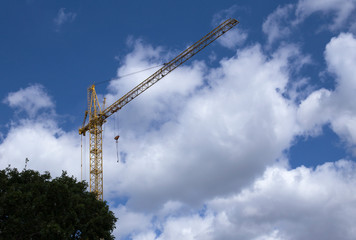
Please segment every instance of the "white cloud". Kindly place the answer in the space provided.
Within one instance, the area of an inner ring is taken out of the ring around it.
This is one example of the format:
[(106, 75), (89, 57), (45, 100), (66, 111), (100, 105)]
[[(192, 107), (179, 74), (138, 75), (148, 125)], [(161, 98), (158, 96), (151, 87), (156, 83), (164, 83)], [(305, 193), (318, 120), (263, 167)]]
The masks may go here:
[(356, 91), (355, 75), (356, 73), (353, 64), (356, 60), (356, 40), (352, 34), (341, 34), (337, 37), (335, 37), (327, 44), (325, 52), (325, 58), (328, 65), (328, 69), (336, 78), (336, 87), (334, 91), (323, 89), (318, 90), (313, 93), (301, 103), (298, 114), (300, 122), (304, 129), (312, 129), (316, 126), (322, 126), (323, 124), (330, 123), (332, 128), (340, 137), (344, 139), (349, 146), (355, 151), (356, 139), (356, 131), (355, 127), (356, 119), (356, 107), (352, 104), (355, 100), (355, 96), (354, 92)]
[(329, 103), (329, 98), (332, 93), (328, 90), (324, 89), (320, 89), (311, 93), (299, 106), (298, 118), (300, 123), (305, 131), (312, 135), (320, 134), (322, 126), (330, 121), (330, 111), (328, 103)]
[[(137, 98), (123, 109), (119, 112), (126, 114), (119, 114), (130, 121), (120, 121), (120, 124), (123, 129), (134, 130), (133, 132), (138, 136), (144, 134), (150, 126), (159, 125), (163, 122), (173, 120), (176, 118), (175, 114), (182, 109), (186, 97), (194, 93), (196, 89), (200, 87), (203, 83), (203, 76), (206, 70), (205, 63), (196, 61), (190, 66), (185, 65), (180, 67), (160, 81), (154, 86), (149, 89), (149, 94), (144, 93)], [(122, 65), (118, 70), (118, 76), (126, 75), (144, 69), (159, 65), (166, 62), (167, 56), (163, 55), (163, 49), (159, 47), (155, 48), (138, 40), (130, 43), (133, 47), (132, 52), (127, 55), (123, 60)], [(106, 95), (108, 104), (112, 103), (129, 91), (144, 80), (160, 68), (156, 68), (123, 78), (114, 79), (110, 83), (108, 89), (110, 93)], [(168, 53), (169, 58), (173, 53)]]
[[(354, 144), (355, 109), (352, 104), (355, 88), (353, 64), (355, 60), (356, 39), (350, 34), (342, 34), (330, 41), (325, 50), (325, 56), (329, 71), (336, 75), (337, 86), (335, 90), (318, 90), (310, 94), (299, 106), (282, 96), (289, 81), (289, 71), (308, 63), (308, 58), (302, 55), (296, 46), (285, 45), (268, 57), (264, 55), (259, 44), (238, 50), (235, 56), (220, 61), (219, 67), (208, 69), (204, 62), (194, 61), (181, 67), (144, 93), (119, 112), (120, 137), (119, 150), (127, 154), (125, 163), (116, 164), (114, 116), (106, 123), (104, 137), (104, 197), (110, 201), (120, 196), (128, 197), (128, 203), (114, 209), (120, 218), (115, 235), (140, 240), (183, 239), (293, 239), (353, 239), (355, 231), (354, 227), (356, 184), (355, 167), (352, 162), (343, 161), (325, 164), (314, 169), (302, 167), (290, 170), (283, 166), (271, 166), (276, 160), (283, 157), (283, 151), (288, 149), (295, 136), (305, 132), (309, 134), (328, 122), (334, 130), (350, 144)], [(78, 131), (66, 132), (59, 127), (53, 114), (42, 114), (44, 109), (54, 111), (54, 103), (42, 87), (31, 87), (13, 93), (14, 98), (7, 97), (5, 102), (16, 109), (27, 112), (30, 117), (10, 124), (9, 130), (0, 145), (0, 165), (5, 168), (9, 164), (23, 169), (26, 156), (30, 159), (27, 167), (59, 174), (62, 168), (79, 177), (80, 155)], [(167, 57), (160, 47), (156, 48), (138, 41), (132, 41), (133, 51), (123, 59), (117, 75), (122, 75), (160, 64)], [(112, 102), (144, 79), (149, 73), (141, 73), (126, 78), (114, 79), (109, 86), (108, 102)], [(27, 101), (33, 102), (27, 107)]]
[[(311, 236), (315, 239), (352, 239), (352, 213), (356, 212), (351, 203), (355, 192), (352, 187), (356, 178), (353, 172), (354, 166), (352, 162), (341, 161), (322, 165), (314, 170), (303, 167), (289, 171), (284, 167), (271, 167), (250, 187), (245, 187), (270, 164), (282, 155), (296, 135), (303, 133), (316, 134), (322, 125), (331, 123), (334, 130), (342, 136), (343, 132), (335, 127), (339, 121), (340, 126), (351, 126), (352, 118), (348, 118), (351, 104), (346, 108), (342, 104), (348, 95), (347, 102), (351, 102), (352, 80), (353, 45), (354, 39), (350, 34), (343, 34), (328, 43), (325, 54), (329, 67), (337, 76), (338, 86), (334, 91), (322, 89), (312, 92), (299, 106), (281, 96), (289, 80), (287, 70), (309, 63), (308, 57), (302, 56), (296, 47), (291, 45), (282, 47), (269, 58), (263, 55), (258, 45), (240, 50), (234, 57), (220, 61), (220, 67), (214, 69), (196, 68), (194, 64), (187, 67), (191, 74), (185, 76), (184, 81), (190, 81), (191, 75), (199, 77), (185, 91), (175, 85), (176, 77), (163, 80), (151, 89), (157, 88), (154, 94), (144, 94), (127, 106), (120, 118), (126, 129), (122, 129), (121, 150), (128, 153), (126, 163), (119, 165), (114, 170), (114, 157), (107, 156), (108, 172), (107, 176), (111, 196), (121, 194), (129, 197), (126, 212), (142, 213), (141, 217), (151, 219), (151, 226), (146, 222), (144, 229), (135, 232), (133, 239), (187, 239), (304, 239)], [(149, 66), (142, 54), (147, 51), (156, 59), (160, 59), (157, 49), (140, 44), (140, 50), (127, 57), (121, 69), (130, 69), (131, 64)], [(115, 88), (123, 90), (130, 80), (121, 79), (112, 83)], [(171, 111), (173, 117), (161, 119), (157, 109), (163, 113)], [(196, 213), (205, 203), (207, 207), (204, 214)], [(337, 219), (341, 224), (335, 224), (327, 219)], [(139, 128), (138, 134), (134, 134), (129, 130)], [(167, 86), (159, 88), (165, 81)], [(171, 99), (170, 95), (179, 96)], [(163, 232), (157, 235), (156, 230)]]
[(27, 166), (29, 168), (41, 171), (50, 171), (53, 176), (58, 176), (64, 170), (80, 179), (80, 138), (76, 136), (76, 132), (65, 132), (56, 126), (56, 123), (50, 119), (43, 119), (39, 120), (23, 120), (19, 123), (11, 125), (11, 126), (6, 136), (0, 146), (0, 163), (1, 169), (10, 165), (19, 169), (24, 169), (26, 157), (30, 160)]
[(56, 28), (57, 32), (63, 24), (69, 22), (73, 22), (77, 16), (76, 13), (68, 12), (66, 14), (65, 9), (66, 8), (60, 8), (58, 12), (56, 17), (55, 17), (53, 21), (54, 21)]
[(355, 129), (356, 115), (356, 106), (351, 103), (355, 101), (356, 82), (355, 81), (355, 72), (354, 64), (356, 60), (356, 38), (351, 34), (341, 34), (337, 37), (332, 39), (326, 47), (325, 53), (325, 57), (327, 61), (329, 71), (335, 74), (337, 79), (337, 86), (332, 96), (333, 106), (331, 106), (334, 114), (332, 118), (332, 126), (335, 132), (341, 136), (350, 144), (354, 147), (356, 144), (356, 133)]
[(356, 5), (356, 0), (299, 0), (297, 6), (297, 10), (296, 12), (299, 20), (302, 20), (314, 13), (330, 14), (331, 13), (334, 15), (332, 24), (329, 25), (329, 28), (332, 30), (343, 28), (345, 24), (348, 19), (354, 12)]
[(141, 233), (137, 235), (133, 236), (132, 240), (155, 240), (155, 238), (156, 234), (153, 232), (152, 231), (145, 233)]
[[(115, 165), (116, 161), (114, 155), (109, 156), (105, 153), (107, 187), (113, 195), (118, 193), (129, 196), (128, 207), (138, 210), (151, 211), (170, 200), (196, 206), (214, 196), (228, 194), (243, 186), (264, 170), (266, 164), (272, 163), (290, 143), (299, 130), (295, 122), (295, 106), (281, 95), (276, 89), (284, 89), (288, 81), (288, 74), (285, 70), (291, 56), (297, 52), (284, 49), (270, 59), (265, 58), (258, 45), (240, 51), (232, 58), (221, 61), (221, 67), (208, 71), (203, 63), (197, 62), (181, 67), (144, 93), (119, 112), (121, 129), (120, 150), (127, 153), (126, 164)], [(154, 62), (143, 61), (142, 54), (150, 53), (149, 61), (161, 58), (152, 52), (153, 47), (147, 46), (147, 52), (143, 45), (138, 45), (139, 50), (135, 49), (132, 54), (128, 55), (119, 71), (125, 70), (131, 73), (132, 66), (146, 66), (157, 64)], [(132, 82), (140, 82), (143, 78), (136, 79), (134, 76), (113, 81), (110, 86), (114, 93), (119, 89), (124, 92), (131, 88), (127, 86)], [(115, 100), (116, 93), (107, 97)], [(106, 129), (111, 133), (110, 122)], [(113, 141), (110, 136), (109, 142)]]
[(269, 167), (262, 177), (255, 181), (253, 185), (235, 196), (215, 199), (208, 204), (208, 208), (213, 212), (218, 222), (223, 220), (223, 224), (213, 224), (222, 227), (214, 230), (218, 235), (213, 239), (264, 239), (267, 234), (277, 235), (274, 239), (291, 239), (295, 240), (304, 239), (353, 239), (355, 230), (353, 223), (355, 219), (354, 214), (356, 210), (354, 205), (356, 189), (355, 163), (347, 161), (339, 161), (335, 163), (327, 163), (318, 167), (314, 170), (303, 167), (291, 170), (278, 167)]
[(146, 226), (142, 232), (135, 232), (133, 239), (167, 240), (190, 239), (222, 239), (227, 240), (240, 239), (244, 240), (252, 239), (256, 240), (267, 239), (279, 240), (326, 239), (332, 239), (349, 240), (353, 239), (356, 229), (354, 225), (356, 209), (355, 205), (356, 185), (355, 162), (341, 160), (334, 163), (326, 163), (313, 169), (302, 167), (290, 170), (280, 166), (272, 166), (266, 169), (262, 176), (255, 180), (251, 186), (230, 196), (218, 197), (207, 201), (204, 213), (188, 213), (177, 215), (167, 213), (165, 217), (160, 219), (158, 224), (153, 215), (151, 219), (151, 224), (136, 224), (136, 226)]
[(238, 25), (237, 28), (233, 29), (229, 31), (229, 34), (221, 36), (218, 40), (218, 41), (221, 45), (230, 49), (234, 49), (239, 46), (242, 46), (245, 42), (247, 39), (248, 35), (247, 31), (243, 30), (240, 29)]
[(35, 117), (40, 110), (50, 110), (50, 111), (54, 109), (54, 104), (52, 100), (46, 92), (43, 86), (38, 84), (34, 84), (24, 89), (20, 89), (19, 91), (9, 93), (7, 97), (2, 101), (6, 104), (20, 112), (25, 111), (31, 118)]
[(194, 216), (175, 218), (169, 218), (165, 223), (164, 227), (164, 231), (156, 240), (174, 240), (178, 239), (195, 240), (209, 240), (213, 239), (212, 236), (212, 231), (211, 227), (213, 218), (209, 217), (203, 218), (198, 215), (192, 215)]
[(318, 13), (324, 18), (331, 18), (331, 21), (324, 21), (324, 23), (318, 23), (319, 27), (316, 31), (327, 28), (332, 31), (343, 31), (346, 29), (355, 30), (354, 18), (356, 6), (356, 0), (300, 0), (295, 4), (287, 4), (279, 6), (267, 17), (262, 26), (263, 31), (267, 37), (267, 47), (270, 48), (276, 41), (288, 39), (295, 29), (301, 25), (307, 18), (314, 14)]
[(10, 165), (22, 170), (25, 166), (25, 158), (30, 159), (26, 167), (41, 171), (50, 171), (54, 177), (60, 175), (62, 170), (66, 171), (70, 174), (80, 179), (80, 138), (77, 132), (64, 132), (58, 125), (57, 120), (57, 116), (54, 109), (55, 105), (43, 86), (38, 84), (34, 84), (24, 89), (21, 89), (16, 92), (12, 92), (2, 101), (19, 112), (25, 112), (27, 115), (20, 115), (9, 122), (7, 132), (3, 137), (0, 146), (0, 165), (2, 169)]
[[(120, 206), (120, 207), (113, 209), (112, 210), (116, 216), (120, 216), (119, 217), (117, 224), (118, 227), (115, 229), (114, 234), (117, 236), (130, 236), (141, 235), (145, 232), (150, 230), (154, 227), (153, 226), (151, 222), (152, 215), (146, 215), (139, 212), (129, 212), (125, 206)], [(138, 237), (136, 236), (137, 239), (144, 239), (146, 238)]]
[(291, 4), (287, 4), (282, 7), (280, 6), (271, 14), (270, 14), (264, 22), (262, 26), (262, 30), (267, 36), (268, 45), (271, 46), (276, 40), (280, 40), (283, 39), (291, 34), (291, 28), (293, 27), (290, 23), (290, 17), (293, 12), (295, 8), (295, 6)]
[(226, 9), (224, 9), (220, 11), (215, 14), (214, 15), (212, 21), (213, 26), (215, 26), (219, 24), (229, 18), (235, 18), (237, 12), (241, 10), (243, 10), (243, 8), (237, 5), (234, 5)]
[[(221, 45), (230, 49), (234, 49), (239, 46), (242, 46), (246, 41), (248, 37), (248, 32), (245, 30), (241, 28), (240, 24), (237, 25), (237, 26), (229, 31), (229, 33), (222, 36), (217, 40)], [(238, 5), (233, 5), (232, 7), (220, 11), (213, 16), (212, 24), (215, 28), (217, 26), (224, 21), (229, 18), (236, 18), (236, 12), (240, 10), (242, 10), (242, 8), (237, 6)]]

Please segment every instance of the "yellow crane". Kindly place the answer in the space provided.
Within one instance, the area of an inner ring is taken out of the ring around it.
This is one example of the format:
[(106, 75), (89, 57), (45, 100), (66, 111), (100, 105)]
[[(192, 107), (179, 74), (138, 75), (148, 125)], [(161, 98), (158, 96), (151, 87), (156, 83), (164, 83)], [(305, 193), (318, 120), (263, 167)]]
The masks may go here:
[[(104, 103), (103, 109), (101, 109), (95, 89), (95, 85), (94, 84), (88, 88), (88, 104), (82, 127), (79, 130), (79, 134), (85, 136), (86, 132), (89, 131), (89, 150), (90, 172), (90, 191), (96, 193), (98, 200), (103, 200), (103, 168), (102, 135), (102, 127), (106, 120), (106, 119), (119, 110), (135, 98), (157, 82), (200, 51), (239, 23), (236, 19), (228, 19), (222, 23), (198, 41), (189, 47), (169, 62), (163, 65), (163, 67), (158, 70), (149, 77), (119, 99), (106, 108)], [(86, 124), (86, 119), (89, 114), (89, 119)]]

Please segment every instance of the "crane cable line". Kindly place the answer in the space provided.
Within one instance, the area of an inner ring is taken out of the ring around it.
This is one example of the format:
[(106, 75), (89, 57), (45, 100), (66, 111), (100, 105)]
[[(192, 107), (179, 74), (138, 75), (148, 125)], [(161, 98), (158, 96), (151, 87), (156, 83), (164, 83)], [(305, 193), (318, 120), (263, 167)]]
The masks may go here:
[(82, 181), (87, 179), (86, 160), (86, 150), (87, 146), (86, 141), (86, 136), (83, 137), (83, 134), (81, 137), (81, 181)]
[[(86, 138), (84, 135), (84, 149), (83, 146), (83, 134), (81, 137), (81, 181), (86, 180)], [(83, 176), (83, 161), (84, 163), (84, 179)], [(83, 159), (83, 155), (84, 157), (84, 162)]]
[[(116, 115), (118, 114), (115, 114), (114, 117), (114, 132), (115, 136), (114, 138), (116, 142), (116, 153), (117, 163), (120, 163), (119, 152), (118, 144), (119, 134), (119, 119)], [(117, 131), (116, 128), (116, 122), (117, 124)]]
[(82, 146), (83, 138), (82, 140), (83, 136), (82, 134), (81, 137), (81, 181), (83, 181), (83, 144)]
[(83, 161), (84, 169), (84, 179), (82, 180), (87, 180), (87, 176), (86, 161), (87, 157), (86, 156), (86, 151), (87, 145), (86, 140), (86, 136), (84, 136), (84, 145), (83, 143), (84, 147), (83, 151), (84, 159), (84, 163)]
[[(134, 72), (129, 73), (124, 75), (119, 76), (115, 79), (120, 79), (126, 77), (140, 73), (154, 68), (160, 67), (166, 65), (164, 64), (166, 63), (162, 64), (151, 67), (141, 70)], [(101, 81), (97, 83), (94, 84), (97, 85), (104, 84), (104, 83), (112, 81), (113, 80), (104, 80), (106, 81)]]

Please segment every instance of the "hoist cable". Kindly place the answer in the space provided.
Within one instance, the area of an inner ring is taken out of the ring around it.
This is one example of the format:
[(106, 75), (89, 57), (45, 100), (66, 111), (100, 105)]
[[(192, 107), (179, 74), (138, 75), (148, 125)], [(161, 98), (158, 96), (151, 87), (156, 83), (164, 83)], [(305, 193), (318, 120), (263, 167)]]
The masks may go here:
[(116, 151), (117, 159), (117, 163), (121, 162), (120, 161), (119, 157), (118, 144), (118, 140), (116, 140)]
[(82, 134), (81, 136), (81, 182), (83, 180), (82, 175), (83, 161), (83, 153), (82, 138)]
[[(119, 155), (118, 143), (119, 133), (119, 125), (118, 120), (116, 120), (117, 117), (115, 113), (114, 118), (114, 134), (116, 134), (115, 138), (116, 142), (116, 151), (117, 163), (119, 163), (120, 162)], [(117, 131), (116, 128), (116, 121), (117, 123)]]
[(83, 151), (84, 159), (84, 180), (86, 180), (87, 173), (86, 166), (86, 151), (87, 147), (86, 140), (86, 136), (84, 136), (84, 153)]

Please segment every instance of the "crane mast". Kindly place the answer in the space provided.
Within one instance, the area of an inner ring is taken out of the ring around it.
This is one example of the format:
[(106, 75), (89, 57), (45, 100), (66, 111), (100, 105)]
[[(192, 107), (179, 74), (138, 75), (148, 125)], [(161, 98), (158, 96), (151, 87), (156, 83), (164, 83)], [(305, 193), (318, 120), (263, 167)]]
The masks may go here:
[[(81, 128), (79, 128), (79, 134), (85, 136), (86, 132), (89, 132), (90, 183), (90, 191), (96, 193), (98, 199), (103, 201), (103, 166), (102, 143), (102, 127), (108, 117), (109, 117), (157, 82), (203, 49), (239, 23), (236, 19), (228, 19), (222, 23), (198, 41), (189, 47), (153, 74), (119, 99), (106, 108), (102, 110), (101, 109), (96, 93), (94, 84), (88, 88), (88, 109), (85, 113), (83, 124)], [(88, 122), (86, 125), (86, 119), (89, 114)]]

